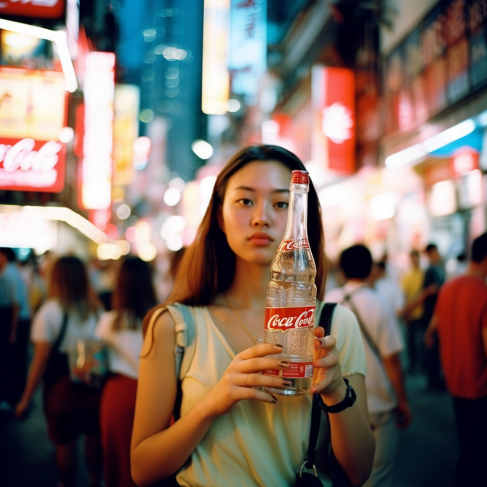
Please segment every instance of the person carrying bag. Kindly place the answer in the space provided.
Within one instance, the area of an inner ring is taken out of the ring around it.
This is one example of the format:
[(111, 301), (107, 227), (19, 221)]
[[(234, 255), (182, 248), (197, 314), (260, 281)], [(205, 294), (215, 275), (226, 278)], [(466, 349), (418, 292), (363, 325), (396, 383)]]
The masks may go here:
[(43, 406), (49, 437), (56, 449), (56, 460), (61, 487), (70, 487), (75, 485), (75, 470), (77, 454), (77, 440), (82, 434), (85, 438), (87, 467), (91, 486), (98, 486), (101, 481), (101, 463), (102, 459), (99, 432), (99, 406), (101, 390), (79, 378), (76, 365), (77, 344), (82, 340), (95, 339), (95, 329), (100, 306), (89, 285), (88, 276), (83, 262), (75, 256), (60, 257), (53, 265), (48, 283), (48, 299), (39, 309), (34, 318), (31, 334), (31, 338), (34, 344), (34, 354), (25, 390), (15, 410), (16, 417), (20, 419), (24, 418), (38, 385), (43, 381)]

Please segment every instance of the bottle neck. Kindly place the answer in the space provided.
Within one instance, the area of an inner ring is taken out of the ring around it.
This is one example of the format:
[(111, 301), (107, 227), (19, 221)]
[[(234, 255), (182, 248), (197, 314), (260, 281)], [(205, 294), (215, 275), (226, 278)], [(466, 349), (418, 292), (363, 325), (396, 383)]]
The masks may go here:
[(291, 184), (290, 189), (290, 197), (288, 219), (284, 240), (299, 240), (308, 239), (307, 225), (308, 205), (308, 196), (309, 186), (305, 184)]

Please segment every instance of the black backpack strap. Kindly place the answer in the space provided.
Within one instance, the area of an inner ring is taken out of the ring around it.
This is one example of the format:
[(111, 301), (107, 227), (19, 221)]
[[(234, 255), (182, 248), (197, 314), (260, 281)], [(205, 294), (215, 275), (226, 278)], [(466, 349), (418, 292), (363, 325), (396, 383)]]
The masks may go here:
[[(305, 464), (306, 469), (314, 469), (315, 454), (317, 439), (318, 439), (320, 423), (321, 411), (318, 394), (313, 394), (311, 420), (310, 435), (308, 448), (308, 452)], [(333, 313), (337, 303), (325, 303), (322, 308), (318, 325), (318, 326), (324, 328), (325, 336), (330, 335)]]
[(52, 346), (51, 353), (58, 350), (61, 344), (66, 332), (68, 319), (68, 313), (65, 311), (63, 315), (63, 319), (60, 332), (59, 333), (55, 341)]

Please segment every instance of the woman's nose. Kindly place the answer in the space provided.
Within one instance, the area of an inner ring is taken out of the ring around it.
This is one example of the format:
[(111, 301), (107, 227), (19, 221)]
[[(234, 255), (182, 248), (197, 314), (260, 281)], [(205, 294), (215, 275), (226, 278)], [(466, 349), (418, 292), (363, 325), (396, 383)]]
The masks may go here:
[(258, 227), (269, 227), (270, 223), (270, 219), (267, 210), (264, 205), (260, 206), (256, 206), (253, 216), (252, 223), (253, 226)]

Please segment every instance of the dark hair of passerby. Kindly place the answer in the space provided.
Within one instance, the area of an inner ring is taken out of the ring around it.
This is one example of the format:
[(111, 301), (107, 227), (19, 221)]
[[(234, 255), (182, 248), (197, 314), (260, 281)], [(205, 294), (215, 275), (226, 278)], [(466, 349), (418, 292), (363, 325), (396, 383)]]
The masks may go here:
[[(281, 147), (269, 145), (247, 147), (233, 156), (217, 177), (209, 204), (194, 241), (186, 250), (180, 264), (173, 289), (166, 302), (178, 302), (189, 305), (207, 305), (212, 303), (217, 294), (226, 290), (232, 281), (235, 271), (235, 255), (228, 245), (227, 239), (218, 222), (218, 213), (223, 202), (228, 182), (231, 176), (250, 162), (257, 161), (275, 161), (279, 162), (291, 170), (307, 170), (302, 162), (291, 152)], [(317, 272), (316, 277), (317, 297), (322, 299), (324, 292), (326, 275), (325, 271), (324, 242), (321, 210), (317, 193), (311, 181), (308, 197), (308, 220), (314, 223), (308, 227), (309, 243), (315, 260)]]
[(8, 261), (10, 262), (14, 262), (17, 260), (15, 252), (12, 248), (6, 247), (1, 247), (0, 250), (7, 258)]
[(347, 278), (348, 279), (366, 279), (370, 274), (373, 262), (371, 253), (367, 247), (361, 244), (357, 244), (346, 249), (340, 254), (340, 267)]
[(482, 262), (487, 254), (487, 232), (473, 240), (471, 248), (471, 260), (475, 262)]
[(433, 243), (429, 243), (425, 248), (425, 252), (428, 253), (433, 251), (438, 250), (438, 249), (437, 245)]
[(120, 330), (122, 325), (122, 316), (126, 317), (128, 328), (134, 330), (138, 328), (143, 318), (149, 309), (156, 305), (157, 301), (152, 280), (152, 272), (149, 264), (138, 257), (131, 256), (124, 259), (120, 267), (116, 281), (116, 285), (112, 297), (112, 304), (114, 309), (119, 311), (113, 323), (113, 330)]
[(96, 313), (100, 306), (99, 302), (89, 283), (88, 277), (85, 265), (78, 257), (72, 256), (64, 256), (56, 260), (53, 264), (50, 273), (48, 285), (48, 298), (57, 300), (64, 312), (74, 312), (78, 314), (82, 320), (86, 320), (91, 313)]

